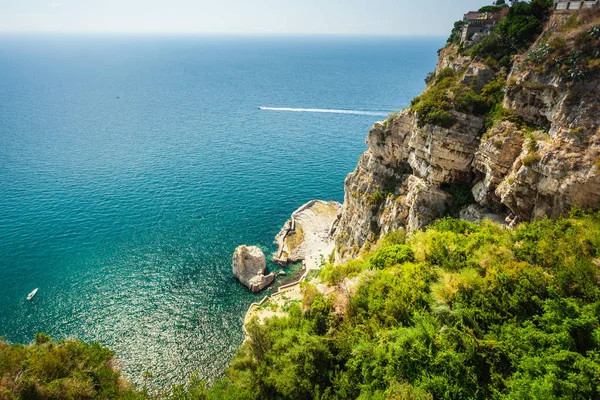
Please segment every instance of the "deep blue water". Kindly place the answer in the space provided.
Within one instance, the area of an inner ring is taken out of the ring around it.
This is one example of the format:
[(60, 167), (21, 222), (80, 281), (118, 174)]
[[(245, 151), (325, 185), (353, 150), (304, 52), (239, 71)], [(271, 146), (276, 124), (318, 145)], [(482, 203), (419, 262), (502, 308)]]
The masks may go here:
[[(231, 254), (238, 244), (258, 244), (267, 252), (274, 252), (273, 238), (293, 210), (313, 198), (343, 201), (343, 179), (354, 168), (370, 125), (382, 116), (261, 110), (258, 106), (388, 112), (405, 106), (424, 88), (423, 77), (433, 68), (442, 39), (388, 38), (130, 37), (0, 36), (0, 335), (13, 342), (29, 342), (39, 330), (59, 338), (74, 337), (103, 343), (115, 351), (128, 377), (139, 383), (143, 372), (152, 372), (154, 385), (184, 383), (196, 369), (202, 377), (212, 378), (223, 370), (242, 341), (241, 323), (248, 305), (257, 298), (238, 284), (231, 276)], [(40, 291), (30, 303), (24, 297), (36, 286)]]

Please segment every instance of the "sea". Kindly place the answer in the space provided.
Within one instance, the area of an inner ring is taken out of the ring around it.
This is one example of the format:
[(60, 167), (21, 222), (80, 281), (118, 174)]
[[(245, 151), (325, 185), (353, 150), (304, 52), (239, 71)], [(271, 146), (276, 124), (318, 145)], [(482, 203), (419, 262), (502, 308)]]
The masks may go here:
[[(196, 372), (208, 381), (221, 375), (243, 340), (242, 321), (248, 306), (269, 292), (254, 295), (232, 278), (231, 255), (238, 244), (259, 245), (269, 257), (275, 250), (274, 237), (295, 209), (313, 199), (343, 201), (345, 178), (355, 167), (371, 124), (404, 107), (425, 88), (424, 76), (435, 67), (437, 49), (443, 46), (444, 38), (290, 36), (286, 37), (103, 35), (18, 35), (0, 34), (0, 336), (13, 343), (30, 343), (38, 331), (60, 339), (75, 338), (108, 346), (114, 351), (126, 377), (135, 383), (161, 387), (184, 383)], [(31, 302), (25, 296), (35, 288), (40, 288)]]

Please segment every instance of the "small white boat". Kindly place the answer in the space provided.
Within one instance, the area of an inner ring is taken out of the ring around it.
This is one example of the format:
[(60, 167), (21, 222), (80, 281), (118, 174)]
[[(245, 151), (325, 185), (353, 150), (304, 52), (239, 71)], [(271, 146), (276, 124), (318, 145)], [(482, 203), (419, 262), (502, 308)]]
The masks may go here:
[(32, 292), (28, 294), (27, 299), (27, 300), (31, 300), (36, 294), (38, 292), (38, 288), (35, 288)]

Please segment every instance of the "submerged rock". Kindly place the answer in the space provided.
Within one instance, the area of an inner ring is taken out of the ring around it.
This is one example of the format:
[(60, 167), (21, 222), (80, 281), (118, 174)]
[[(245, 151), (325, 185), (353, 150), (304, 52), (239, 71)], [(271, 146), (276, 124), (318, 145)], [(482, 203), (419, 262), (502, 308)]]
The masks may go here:
[(236, 248), (232, 258), (233, 276), (254, 293), (259, 292), (272, 283), (275, 278), (275, 274), (264, 275), (266, 268), (266, 261), (265, 256), (262, 250), (255, 246), (247, 246), (243, 245)]

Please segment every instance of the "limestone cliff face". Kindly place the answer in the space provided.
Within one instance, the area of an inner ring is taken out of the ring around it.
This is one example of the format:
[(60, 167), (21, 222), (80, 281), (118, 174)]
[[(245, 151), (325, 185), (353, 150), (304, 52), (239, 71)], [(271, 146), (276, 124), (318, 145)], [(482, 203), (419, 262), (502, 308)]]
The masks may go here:
[[(546, 132), (537, 135), (536, 143), (522, 150), (496, 190), (496, 196), (514, 214), (522, 221), (546, 216), (557, 217), (576, 205), (585, 208), (598, 208), (600, 204), (600, 178), (596, 161), (600, 155), (600, 75), (589, 70), (583, 78), (574, 80), (540, 68), (532, 68), (527, 63), (528, 53), (517, 57), (514, 67), (509, 76), (504, 106), (513, 110), (527, 121), (545, 128)], [(550, 38), (564, 35), (560, 28), (565, 21), (565, 15), (555, 15), (550, 21), (549, 26), (530, 50), (535, 53)], [(572, 42), (576, 34), (571, 32), (565, 42), (574, 55), (578, 53), (577, 43)], [(524, 163), (528, 154), (534, 154), (537, 162)], [(583, 32), (589, 29), (583, 26)]]
[[(483, 116), (450, 110), (455, 122), (448, 128), (427, 123), (420, 125), (418, 113), (407, 109), (372, 127), (367, 138), (368, 149), (360, 158), (356, 169), (345, 180), (345, 198), (335, 236), (336, 246), (335, 261), (339, 263), (355, 257), (390, 231), (405, 227), (409, 232), (425, 226), (437, 218), (452, 212), (458, 214), (452, 187), (458, 184), (471, 186), (474, 203), (460, 214), (476, 219), (475, 214), (513, 222), (525, 221), (546, 216), (555, 217), (568, 212), (573, 206), (600, 209), (600, 176), (598, 172), (600, 156), (600, 74), (590, 73), (583, 79), (574, 81), (528, 64), (529, 54), (558, 33), (566, 20), (566, 16), (553, 16), (538, 40), (526, 53), (516, 56), (511, 71), (493, 70), (481, 62), (458, 54), (453, 45), (440, 50), (436, 74), (450, 67), (456, 71), (457, 81), (479, 92), (485, 84), (500, 76), (507, 81), (502, 106), (521, 119), (522, 123), (499, 120), (486, 130)], [(566, 47), (574, 45), (567, 38)]]
[(246, 246), (242, 245), (237, 247), (232, 258), (232, 269), (234, 277), (238, 279), (242, 284), (255, 293), (259, 292), (272, 283), (275, 278), (275, 274), (264, 275), (266, 268), (266, 260), (263, 251), (259, 248), (255, 246)]

